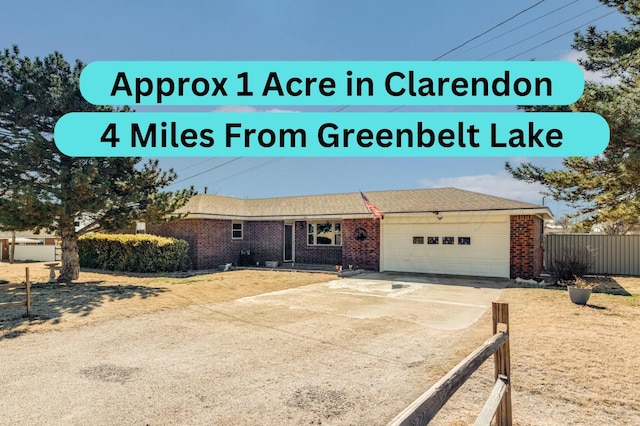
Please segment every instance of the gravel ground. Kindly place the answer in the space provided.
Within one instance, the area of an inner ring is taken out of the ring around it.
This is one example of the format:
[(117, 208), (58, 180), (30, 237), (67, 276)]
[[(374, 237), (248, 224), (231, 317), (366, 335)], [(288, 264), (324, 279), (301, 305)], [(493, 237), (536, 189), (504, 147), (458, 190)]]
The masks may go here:
[[(312, 424), (357, 425), (385, 424), (448, 369), (452, 362), (447, 360), (466, 327), (481, 316), (491, 300), (499, 298), (500, 287), (476, 288), (476, 303), (446, 303), (442, 297), (456, 297), (452, 288), (407, 282), (392, 293), (390, 282), (342, 279), (223, 303), (196, 304), (123, 318), (114, 318), (65, 329), (21, 334), (0, 340), (1, 422), (12, 425), (31, 424), (157, 425), (174, 424), (209, 425), (279, 424), (290, 425)], [(443, 311), (460, 318), (458, 327)], [(458, 287), (461, 299), (470, 287)]]
[[(138, 278), (82, 272), (83, 282), (66, 287), (34, 285), (35, 320), (29, 321), (15, 308), (0, 311), (0, 424), (120, 425), (211, 424), (221, 425), (276, 424), (384, 425), (489, 336), (491, 314), (487, 309), (491, 299), (510, 303), (514, 425), (640, 425), (640, 372), (635, 361), (640, 350), (640, 277), (593, 277), (602, 293), (593, 294), (587, 306), (572, 305), (565, 290), (540, 288), (504, 288), (505, 282), (491, 283), (482, 280), (384, 275), (335, 281), (335, 276), (255, 271), (236, 272), (183, 278), (167, 277)], [(487, 362), (470, 379), (435, 418), (434, 425), (471, 425), (492, 388), (492, 362)], [(45, 271), (34, 265), (34, 280)], [(11, 277), (11, 271), (0, 268), (0, 276)], [(397, 284), (393, 290), (383, 276)], [(0, 298), (20, 297), (20, 292)]]

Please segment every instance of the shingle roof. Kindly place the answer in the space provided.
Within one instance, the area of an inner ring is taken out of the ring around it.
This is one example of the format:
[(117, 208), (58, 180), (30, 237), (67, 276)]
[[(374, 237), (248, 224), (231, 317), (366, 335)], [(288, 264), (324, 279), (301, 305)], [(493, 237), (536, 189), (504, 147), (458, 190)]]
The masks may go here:
[[(256, 218), (265, 217), (287, 217), (292, 218), (310, 216), (330, 216), (365, 215), (369, 213), (359, 192), (350, 193), (255, 199), (242, 199), (224, 196), (202, 194), (194, 196), (178, 213), (188, 213), (192, 215), (250, 217)], [(433, 189), (399, 190), (365, 192), (369, 200), (386, 214), (397, 213), (405, 213), (500, 210), (547, 210), (542, 206), (523, 202), (454, 188), (437, 188)]]

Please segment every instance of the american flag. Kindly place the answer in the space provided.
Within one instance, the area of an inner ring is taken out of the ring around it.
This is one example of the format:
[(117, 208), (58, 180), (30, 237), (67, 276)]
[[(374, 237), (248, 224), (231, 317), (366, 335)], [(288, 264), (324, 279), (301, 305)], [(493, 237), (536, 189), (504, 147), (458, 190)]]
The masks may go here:
[(374, 218), (382, 218), (384, 217), (384, 213), (368, 199), (364, 193), (360, 192), (361, 195), (367, 208), (374, 216)]

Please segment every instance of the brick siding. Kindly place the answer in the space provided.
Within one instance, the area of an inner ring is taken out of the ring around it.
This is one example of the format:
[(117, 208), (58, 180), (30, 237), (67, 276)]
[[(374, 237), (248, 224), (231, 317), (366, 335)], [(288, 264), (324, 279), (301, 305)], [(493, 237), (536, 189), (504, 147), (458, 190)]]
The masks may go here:
[[(216, 219), (187, 219), (174, 221), (158, 225), (147, 225), (147, 233), (183, 239), (189, 243), (189, 255), (193, 263), (194, 269), (215, 269), (219, 265), (229, 263), (238, 264), (241, 250), (250, 250), (253, 254), (252, 238), (254, 234), (274, 232), (268, 226), (274, 222), (266, 222), (264, 227), (259, 226), (253, 227), (251, 222), (244, 222), (243, 231), (243, 239), (239, 240), (232, 239), (231, 234), (232, 221)], [(264, 249), (260, 246), (254, 249)]]
[[(182, 239), (189, 243), (189, 249), (188, 254), (195, 269), (205, 269), (198, 267), (197, 260), (198, 256), (197, 243), (199, 220), (177, 220), (158, 224), (146, 224), (146, 230), (145, 232), (149, 234)], [(131, 233), (135, 233), (135, 227), (127, 231)]]
[(515, 215), (510, 217), (510, 278), (518, 278), (531, 279), (537, 277), (542, 272), (543, 262), (542, 231), (543, 220), (533, 215)]
[(343, 268), (348, 268), (348, 265), (355, 265), (352, 267), (378, 271), (380, 262), (380, 221), (373, 219), (346, 219), (342, 221), (343, 242), (342, 253), (342, 262)]
[(316, 246), (307, 244), (307, 221), (296, 221), (294, 226), (295, 240), (295, 262), (299, 263), (310, 264), (335, 265), (342, 265), (342, 246)]
[(284, 223), (281, 221), (254, 221), (254, 222), (244, 222), (245, 232), (244, 238), (248, 244), (248, 247), (251, 251), (253, 261), (258, 262), (262, 265), (267, 261), (277, 261), (282, 262), (284, 254)]

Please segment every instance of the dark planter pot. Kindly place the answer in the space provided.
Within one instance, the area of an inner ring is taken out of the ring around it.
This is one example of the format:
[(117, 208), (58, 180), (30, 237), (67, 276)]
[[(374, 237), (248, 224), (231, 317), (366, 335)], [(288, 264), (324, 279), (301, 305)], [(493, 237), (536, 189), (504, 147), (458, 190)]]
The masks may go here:
[(590, 297), (591, 289), (575, 287), (576, 286), (567, 286), (568, 290), (570, 299), (574, 304), (586, 305)]

